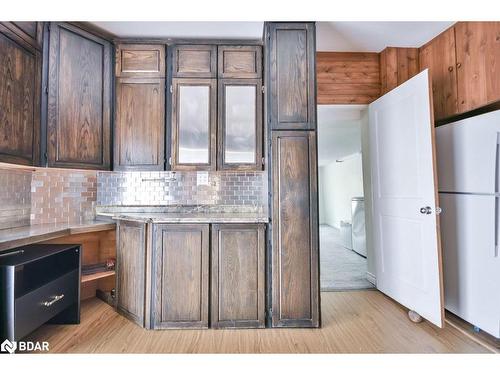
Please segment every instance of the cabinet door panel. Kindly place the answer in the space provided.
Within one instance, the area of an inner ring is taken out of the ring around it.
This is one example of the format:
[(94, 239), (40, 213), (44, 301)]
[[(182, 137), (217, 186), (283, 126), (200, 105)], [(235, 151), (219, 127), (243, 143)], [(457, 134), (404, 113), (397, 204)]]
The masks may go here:
[(218, 46), (218, 74), (219, 78), (261, 78), (262, 63), (261, 48), (260, 46)]
[(272, 269), (273, 278), (272, 311), (273, 326), (286, 326), (315, 327), (319, 326), (318, 233), (317, 210), (317, 161), (315, 133), (306, 131), (275, 131), (272, 135), (273, 160), (272, 164), (273, 176), (273, 235), (272, 250), (273, 254)]
[(269, 100), (273, 103), (270, 107), (271, 121), (271, 128), (288, 130), (315, 129), (316, 125), (316, 99), (315, 76), (315, 29), (313, 23), (272, 23), (269, 28), (270, 38), (269, 44), (270, 82), (270, 91)]
[(454, 29), (450, 28), (442, 33), (426, 45), (419, 49), (420, 70), (428, 68), (432, 82), (433, 102), (435, 119), (442, 119), (453, 115), (458, 112), (457, 99), (457, 77), (455, 47), (455, 40)]
[(216, 78), (217, 63), (217, 47), (210, 45), (179, 45), (173, 47), (173, 77), (206, 78)]
[(172, 114), (172, 170), (215, 170), (216, 156), (215, 136), (216, 110), (216, 79), (173, 79)]
[(218, 102), (219, 107), (218, 136), (218, 170), (262, 170), (262, 102), (261, 79), (219, 79)]
[(91, 34), (69, 25), (53, 23), (51, 27), (49, 61), (49, 68), (48, 123), (48, 158), (49, 166), (56, 167), (88, 168), (93, 169), (109, 169), (110, 164), (111, 88), (111, 47), (108, 42)]
[(457, 62), (458, 88), (458, 104), (459, 112), (465, 112), (483, 106), (492, 102), (500, 100), (500, 22), (458, 22), (455, 27)]
[(117, 77), (150, 77), (161, 78), (165, 77), (165, 47), (161, 45), (133, 44), (118, 44), (116, 51), (116, 73)]
[(265, 320), (265, 287), (264, 283), (265, 277), (265, 250), (264, 225), (256, 224), (224, 224), (212, 226), (212, 298), (211, 309), (212, 327), (218, 328), (229, 327), (265, 327)]
[(114, 158), (114, 170), (164, 170), (164, 133), (165, 125), (164, 121), (165, 105), (164, 98), (165, 84), (164, 79), (124, 78), (117, 80), (116, 91), (116, 114)]
[(146, 261), (146, 253), (145, 224), (136, 222), (119, 221), (118, 226), (116, 287), (117, 293), (117, 309), (126, 316), (134, 321), (141, 326), (144, 326), (145, 308), (145, 283)]
[(154, 232), (154, 272), (155, 277), (154, 286), (154, 328), (208, 328), (208, 311), (209, 229), (209, 225), (195, 225), (181, 224), (179, 225), (155, 225)]
[(40, 88), (41, 76), (40, 53), (11, 32), (4, 26), (0, 24), (0, 161), (11, 163), (38, 165), (39, 153), (40, 100)]

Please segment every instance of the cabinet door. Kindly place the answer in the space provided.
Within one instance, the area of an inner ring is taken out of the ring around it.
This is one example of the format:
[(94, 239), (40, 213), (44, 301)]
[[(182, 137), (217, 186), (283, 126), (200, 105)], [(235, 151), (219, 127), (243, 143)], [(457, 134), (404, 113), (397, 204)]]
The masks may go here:
[(262, 50), (260, 46), (218, 46), (218, 78), (261, 78), (262, 70)]
[(39, 161), (40, 139), (39, 141), (40, 119), (41, 56), (39, 52), (2, 24), (0, 24), (0, 161), (4, 162), (31, 165), (37, 165)]
[(109, 42), (68, 24), (60, 23), (52, 23), (50, 33), (49, 67), (48, 88), (49, 88), (47, 121), (48, 125), (48, 164), (52, 167), (62, 167), (96, 169), (110, 169), (111, 94), (111, 46)]
[(117, 305), (117, 310), (141, 326), (145, 325), (145, 288), (146, 266), (146, 237), (145, 239), (146, 224), (138, 222), (119, 221), (117, 229), (117, 254), (116, 277)]
[(262, 170), (262, 95), (260, 79), (219, 79), (218, 102), (219, 109), (218, 134), (218, 170)]
[(429, 69), (432, 85), (434, 116), (436, 120), (442, 119), (456, 114), (458, 112), (457, 99), (457, 81), (455, 45), (455, 36), (453, 27), (440, 34), (430, 42), (419, 49), (419, 54), (420, 70)]
[(118, 78), (116, 86), (116, 107), (114, 145), (114, 170), (164, 170), (164, 133), (165, 125), (164, 121), (165, 105), (164, 97), (165, 87), (165, 79), (143, 78)]
[(303, 131), (274, 131), (272, 135), (273, 160), (272, 165), (272, 192), (273, 196), (272, 215), (272, 323), (274, 327), (317, 327), (319, 323), (318, 218), (316, 137), (315, 132)]
[(500, 22), (458, 22), (455, 27), (457, 62), (458, 88), (458, 106), (459, 112), (465, 112), (485, 105), (500, 100)]
[(165, 77), (165, 45), (137, 44), (118, 44), (116, 47), (116, 77), (140, 77), (161, 78)]
[(196, 78), (215, 78), (217, 73), (217, 47), (213, 45), (178, 45), (173, 47), (173, 77)]
[(156, 224), (153, 230), (154, 241), (153, 248), (153, 272), (154, 276), (153, 285), (153, 327), (157, 329), (166, 328), (208, 328), (209, 244), (209, 224), (198, 225), (182, 224)]
[(212, 226), (212, 243), (211, 254), (212, 266), (211, 270), (212, 280), (211, 303), (211, 325), (215, 328), (234, 327), (256, 327), (263, 328), (265, 323), (265, 227), (261, 224), (222, 224)]
[(173, 170), (215, 170), (216, 164), (216, 112), (217, 108), (216, 95), (216, 79), (173, 79), (172, 108), (172, 154), (171, 165)]
[(265, 85), (269, 87), (268, 103), (270, 110), (270, 117), (271, 129), (296, 130), (316, 128), (316, 96), (315, 73), (315, 28), (314, 23), (270, 23), (268, 27), (269, 36), (267, 39), (269, 83)]

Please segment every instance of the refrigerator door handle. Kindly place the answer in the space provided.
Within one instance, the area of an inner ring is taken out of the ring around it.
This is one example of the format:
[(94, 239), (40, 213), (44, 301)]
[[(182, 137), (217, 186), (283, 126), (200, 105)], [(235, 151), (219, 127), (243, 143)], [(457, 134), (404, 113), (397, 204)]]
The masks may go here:
[(494, 245), (495, 243), (494, 250), (494, 257), (497, 258), (499, 253), (498, 249), (499, 245), (499, 241), (500, 227), (499, 229), (500, 222), (500, 218), (499, 220), (500, 214), (500, 198), (499, 196), (495, 196), (495, 228), (494, 232), (495, 234), (495, 238)]

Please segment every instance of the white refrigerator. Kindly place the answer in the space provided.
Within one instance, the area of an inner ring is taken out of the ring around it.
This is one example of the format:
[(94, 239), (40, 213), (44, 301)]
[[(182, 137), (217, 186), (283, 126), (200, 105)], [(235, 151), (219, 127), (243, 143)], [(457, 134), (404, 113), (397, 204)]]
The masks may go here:
[(499, 255), (500, 239), (500, 111), (495, 111), (452, 123), (436, 128), (436, 144), (439, 197), (442, 210), (440, 217), (443, 255), (445, 304), (446, 309), (491, 335), (500, 339), (500, 259)]

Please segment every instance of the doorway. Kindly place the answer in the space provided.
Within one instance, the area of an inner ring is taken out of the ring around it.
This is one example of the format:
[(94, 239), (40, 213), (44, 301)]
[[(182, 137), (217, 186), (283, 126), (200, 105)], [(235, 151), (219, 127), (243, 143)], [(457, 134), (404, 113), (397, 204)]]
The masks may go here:
[(366, 229), (368, 224), (365, 219), (366, 196), (370, 191), (369, 176), (364, 177), (364, 166), (369, 155), (363, 152), (363, 133), (367, 132), (368, 114), (367, 105), (318, 105), (318, 166), (320, 242), (321, 255), (320, 260), (320, 287), (322, 291), (333, 291), (370, 289), (374, 287), (374, 265)]

